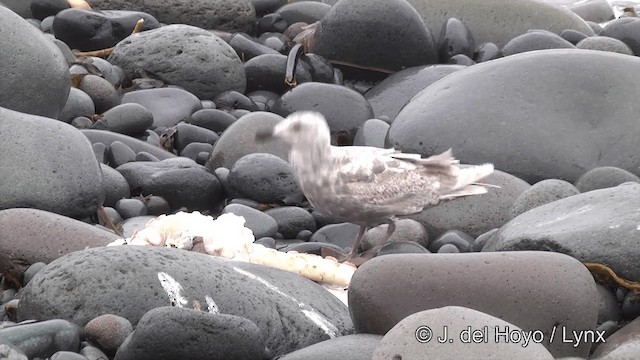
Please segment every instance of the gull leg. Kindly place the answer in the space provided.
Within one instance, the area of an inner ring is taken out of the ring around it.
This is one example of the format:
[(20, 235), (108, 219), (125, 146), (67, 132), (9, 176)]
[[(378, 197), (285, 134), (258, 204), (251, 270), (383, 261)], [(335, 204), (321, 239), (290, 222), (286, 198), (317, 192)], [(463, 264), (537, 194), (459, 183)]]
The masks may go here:
[(396, 225), (394, 220), (393, 219), (389, 219), (387, 220), (388, 228), (383, 241), (379, 244), (382, 246), (386, 243), (394, 232), (396, 228)]
[(356, 239), (352, 247), (352, 249), (350, 253), (346, 259), (344, 260), (349, 260), (355, 257), (355, 256), (358, 252), (358, 249), (361, 242), (364, 234), (367, 228), (367, 226), (365, 225), (361, 225)]

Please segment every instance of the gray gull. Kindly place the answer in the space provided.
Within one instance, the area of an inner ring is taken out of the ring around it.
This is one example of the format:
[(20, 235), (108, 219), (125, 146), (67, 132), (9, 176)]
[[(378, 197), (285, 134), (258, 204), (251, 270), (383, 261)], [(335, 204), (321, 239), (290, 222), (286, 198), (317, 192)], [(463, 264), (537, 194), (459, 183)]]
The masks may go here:
[(407, 215), (419, 212), (442, 201), (459, 197), (486, 193), (489, 185), (476, 182), (494, 172), (494, 166), (490, 164), (460, 168), (458, 160), (454, 159), (450, 150), (438, 155), (422, 158), (417, 154), (402, 153), (396, 150), (362, 146), (331, 146), (330, 141), (330, 130), (322, 114), (314, 112), (297, 112), (290, 115), (272, 129), (257, 133), (256, 140), (279, 138), (291, 145), (289, 160), (293, 168), (301, 189), (312, 206), (322, 213), (359, 225), (360, 229), (351, 251), (347, 259), (352, 259), (357, 252), (364, 233), (369, 228), (385, 223), (389, 225), (383, 243), (387, 241), (396, 228), (394, 220), (397, 215)]

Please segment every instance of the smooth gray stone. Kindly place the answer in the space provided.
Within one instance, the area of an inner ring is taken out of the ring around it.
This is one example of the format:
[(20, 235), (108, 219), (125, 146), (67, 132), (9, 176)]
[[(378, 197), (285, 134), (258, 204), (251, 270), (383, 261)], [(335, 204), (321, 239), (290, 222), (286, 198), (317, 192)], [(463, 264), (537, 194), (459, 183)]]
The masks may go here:
[(544, 30), (539, 30), (531, 30), (510, 40), (501, 50), (502, 56), (510, 56), (519, 53), (528, 52), (537, 50), (556, 49), (572, 49), (576, 48), (573, 44), (554, 33)]
[(369, 119), (374, 117), (373, 110), (368, 101), (359, 93), (344, 86), (315, 82), (307, 82), (297, 86), (284, 94), (280, 98), (274, 105), (272, 111), (284, 117), (298, 111), (315, 111), (323, 114), (331, 131), (332, 144), (351, 145), (355, 136), (356, 131)]
[(495, 334), (507, 330), (518, 334), (522, 334), (523, 329), (502, 319), (463, 306), (446, 306), (439, 308), (421, 311), (410, 315), (403, 319), (397, 324), (381, 339), (370, 360), (397, 359), (415, 360), (423, 359), (425, 354), (436, 359), (510, 359), (553, 360), (554, 356), (540, 343), (520, 341), (512, 341), (501, 338), (502, 342), (496, 341)]
[(621, 360), (634, 359), (640, 350), (640, 318), (635, 319), (618, 330), (606, 339), (606, 342), (597, 347), (591, 358), (599, 360)]
[[(222, 314), (241, 316), (254, 322), (263, 334), (266, 345), (276, 357), (330, 338), (353, 333), (353, 328), (348, 308), (339, 300), (319, 285), (299, 275), (273, 268), (248, 263), (231, 261), (184, 250), (123, 245), (85, 250), (70, 254), (51, 263), (44, 269), (22, 290), (18, 312), (18, 319), (34, 318), (38, 319), (53, 318), (67, 319), (82, 326), (99, 314), (109, 313), (127, 318), (135, 327), (148, 310), (173, 304), (186, 308), (216, 311)], [(78, 271), (78, 262), (82, 263), (82, 271)], [(74, 296), (67, 296), (72, 288)], [(175, 285), (179, 290), (173, 291)]]
[(598, 23), (602, 23), (614, 19), (614, 13), (610, 2), (606, 0), (596, 0), (578, 1), (578, 2), (571, 0), (555, 0), (555, 1), (567, 6), (567, 8), (574, 12), (586, 21), (592, 21)]
[(97, 143), (99, 142), (109, 146), (115, 141), (119, 141), (127, 145), (136, 153), (145, 152), (149, 153), (161, 160), (173, 158), (177, 156), (159, 147), (126, 135), (103, 130), (84, 129), (80, 131), (88, 138), (91, 143)]
[(120, 104), (121, 100), (114, 86), (108, 80), (96, 75), (88, 74), (83, 77), (78, 86), (78, 88), (87, 94), (93, 101), (96, 113), (101, 114), (110, 109)]
[(126, 93), (122, 98), (122, 104), (133, 103), (141, 105), (149, 110), (153, 116), (153, 120), (152, 129), (159, 127), (171, 127), (183, 121), (187, 121), (194, 112), (202, 109), (202, 103), (196, 96), (189, 92), (178, 88), (158, 88), (152, 89), (138, 90)]
[(512, 219), (519, 215), (534, 208), (560, 199), (579, 194), (581, 191), (570, 183), (563, 180), (553, 179), (547, 179), (536, 183), (519, 195), (514, 202), (511, 212)]
[(284, 119), (280, 116), (272, 113), (264, 112), (254, 112), (239, 119), (228, 127), (216, 143), (213, 151), (207, 165), (208, 168), (213, 169), (220, 167), (231, 169), (237, 160), (246, 155), (252, 153), (269, 153), (277, 156), (286, 161), (288, 160), (289, 145), (280, 140), (261, 143), (255, 141), (256, 132), (264, 130), (271, 129), (279, 122)]
[(6, 6), (11, 10), (15, 12), (22, 17), (26, 19), (29, 18), (33, 18), (33, 14), (31, 12), (31, 0), (3, 0), (0, 4)]
[(229, 195), (233, 198), (245, 198), (253, 200), (263, 204), (282, 203), (286, 204), (295, 203), (297, 199), (302, 199), (303, 195), (295, 177), (293, 170), (290, 164), (275, 155), (263, 153), (252, 153), (244, 156), (237, 161), (231, 169), (227, 178)]
[(78, 88), (72, 87), (65, 105), (59, 114), (58, 119), (67, 123), (69, 123), (78, 116), (91, 117), (95, 114), (95, 107), (93, 101), (90, 96)]
[(166, 24), (186, 24), (195, 26), (205, 29), (213, 29), (232, 32), (249, 32), (253, 29), (255, 18), (255, 12), (249, 0), (173, 0), (169, 3), (162, 1), (134, 0), (88, 0), (89, 5), (95, 10), (108, 10), (113, 9), (139, 11), (146, 12), (152, 15), (159, 21)]
[(357, 131), (354, 138), (354, 146), (368, 146), (381, 148), (385, 148), (385, 141), (389, 126), (387, 122), (377, 119), (369, 119)]
[(316, 232), (316, 224), (315, 220), (308, 210), (294, 206), (284, 206), (266, 210), (264, 213), (272, 217), (278, 223), (278, 232), (286, 238), (291, 239), (295, 238), (302, 230), (308, 230), (312, 232)]
[(145, 360), (168, 359), (195, 360), (220, 358), (221, 359), (258, 359), (265, 358), (265, 343), (262, 332), (253, 321), (240, 316), (213, 313), (180, 307), (165, 306), (150, 310), (140, 319), (135, 330), (118, 350), (114, 360)]
[(591, 28), (576, 14), (565, 8), (546, 1), (530, 0), (511, 0), (507, 2), (500, 0), (487, 0), (470, 2), (466, 0), (407, 0), (420, 14), (426, 25), (432, 30), (434, 38), (438, 38), (442, 27), (446, 20), (452, 17), (460, 19), (469, 27), (477, 44), (485, 42), (494, 42), (500, 49), (511, 39), (532, 29), (542, 29), (551, 31), (558, 34), (564, 29), (574, 29), (589, 35), (593, 35)]
[(232, 90), (244, 92), (246, 85), (246, 79), (241, 60), (231, 46), (217, 36), (205, 30), (189, 25), (175, 24), (132, 35), (119, 42), (107, 59), (112, 63), (122, 68), (126, 75), (132, 78), (136, 70), (142, 68), (147, 72), (151, 73), (167, 84), (179, 86), (190, 92), (201, 99), (212, 99), (224, 91)]
[(222, 188), (216, 176), (204, 167), (187, 158), (179, 157), (156, 162), (133, 162), (122, 165), (116, 168), (125, 178), (129, 184), (133, 195), (155, 195), (163, 197), (170, 205), (172, 210), (176, 210), (184, 206), (191, 210), (204, 210), (213, 208), (221, 198)]
[(93, 214), (104, 201), (101, 171), (90, 144), (80, 131), (69, 125), (57, 120), (18, 112), (0, 107), (0, 133), (3, 139), (0, 143), (0, 194), (0, 209), (23, 207), (30, 207), (53, 212), (72, 217), (81, 218)]
[(56, 214), (36, 209), (13, 208), (0, 211), (0, 253), (11, 254), (11, 258), (24, 261), (28, 264), (33, 264), (39, 262), (49, 263), (62, 255), (87, 248), (103, 246), (117, 239), (115, 234), (102, 230), (84, 222), (76, 220)]
[[(525, 251), (520, 252), (441, 254), (411, 254), (389, 255), (373, 258), (358, 268), (351, 281), (348, 296), (350, 311), (357, 333), (386, 334), (406, 317), (419, 311), (435, 309), (446, 306), (462, 306), (494, 316), (525, 330), (540, 331), (544, 336), (544, 345), (555, 357), (568, 356), (587, 356), (592, 343), (586, 342), (574, 347), (573, 343), (563, 341), (560, 336), (561, 330), (595, 330), (598, 313), (598, 297), (593, 277), (583, 264), (570, 256), (551, 252)], [(438, 322), (432, 330), (440, 337), (443, 330)], [(557, 333), (553, 341), (549, 343), (554, 327)], [(415, 341), (413, 336), (404, 342)], [(404, 294), (399, 297), (388, 294)], [(465, 318), (456, 316), (459, 321)], [(451, 337), (457, 336), (452, 332)]]
[(631, 182), (640, 183), (640, 178), (628, 171), (616, 167), (608, 166), (604, 166), (591, 169), (578, 178), (575, 183), (577, 189), (582, 192), (586, 192), (594, 190), (617, 186), (624, 183)]
[(0, 5), (0, 36), (3, 40), (0, 44), (0, 64), (2, 64), (2, 80), (0, 84), (0, 107), (11, 109), (21, 112), (53, 118), (57, 118), (66, 103), (71, 85), (69, 78), (68, 67), (60, 49), (44, 36), (40, 30), (35, 28), (14, 12)]
[[(412, 219), (399, 219), (395, 221), (396, 224), (396, 228), (393, 234), (388, 239), (389, 242), (398, 241), (412, 241), (424, 247), (428, 247), (429, 237), (427, 231), (421, 223)], [(363, 250), (367, 250), (381, 244), (386, 234), (388, 227), (387, 223), (372, 228), (365, 232), (361, 246)]]
[[(365, 0), (354, 0), (339, 2), (333, 6), (320, 21), (315, 33), (310, 51), (331, 60), (345, 62), (359, 66), (380, 68), (395, 71), (408, 67), (433, 63), (437, 63), (438, 53), (430, 28), (425, 26), (419, 15), (407, 1), (401, 0), (373, 1)], [(371, 36), (372, 32), (379, 36)]]
[(154, 117), (152, 113), (145, 106), (135, 103), (124, 103), (110, 109), (102, 114), (101, 120), (106, 125), (107, 129), (113, 132), (120, 133), (127, 135), (139, 135), (152, 126)]
[(334, 339), (326, 340), (287, 354), (279, 358), (279, 360), (341, 360), (345, 359), (354, 360), (370, 360), (374, 350), (382, 338), (380, 335), (366, 334), (355, 334), (338, 337)]
[(482, 251), (540, 250), (560, 252), (571, 256), (583, 262), (606, 264), (621, 277), (633, 281), (640, 281), (640, 263), (635, 260), (640, 256), (640, 232), (637, 228), (640, 223), (640, 183), (586, 192), (549, 203), (526, 212), (507, 223), (489, 239)]
[(65, 320), (52, 320), (9, 327), (0, 330), (0, 338), (6, 340), (22, 350), (30, 359), (36, 357), (46, 358), (58, 351), (79, 351), (80, 338), (77, 326)]
[[(129, 320), (117, 315), (109, 314), (105, 314), (96, 317), (87, 323), (84, 328), (86, 336), (91, 342), (98, 345), (102, 349), (110, 355), (113, 356), (121, 345), (125, 342), (126, 338), (134, 331), (133, 327)], [(162, 341), (167, 339), (161, 339)]]
[(633, 52), (629, 46), (620, 40), (611, 37), (603, 36), (591, 36), (593, 37), (588, 37), (582, 40), (576, 44), (576, 47), (580, 49), (591, 50), (607, 51), (619, 53), (627, 55), (634, 55)]
[(427, 66), (418, 66), (405, 69), (397, 72), (391, 75), (376, 85), (368, 91), (364, 95), (371, 105), (375, 116), (387, 116), (392, 122), (404, 105), (414, 96), (429, 85), (454, 72), (465, 68), (464, 66), (456, 65), (429, 65)]
[[(640, 106), (632, 95), (640, 81), (640, 60), (636, 57), (606, 52), (574, 49), (558, 49), (529, 52), (478, 64), (456, 72), (424, 89), (402, 109), (389, 129), (387, 145), (403, 151), (430, 155), (452, 148), (455, 156), (464, 163), (474, 164), (490, 162), (497, 168), (532, 183), (551, 178), (574, 181), (587, 170), (597, 166), (616, 166), (632, 172), (640, 168), (640, 155), (637, 151), (640, 128), (636, 125)], [(613, 67), (626, 76), (611, 78), (610, 72)]]

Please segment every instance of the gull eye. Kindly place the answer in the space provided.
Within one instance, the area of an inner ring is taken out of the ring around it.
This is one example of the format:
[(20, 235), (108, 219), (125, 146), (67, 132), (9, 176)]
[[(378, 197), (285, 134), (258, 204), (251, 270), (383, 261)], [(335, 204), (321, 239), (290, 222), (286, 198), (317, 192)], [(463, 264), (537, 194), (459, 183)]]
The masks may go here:
[(295, 122), (292, 127), (292, 130), (295, 132), (300, 132), (302, 128), (302, 124), (299, 122)]

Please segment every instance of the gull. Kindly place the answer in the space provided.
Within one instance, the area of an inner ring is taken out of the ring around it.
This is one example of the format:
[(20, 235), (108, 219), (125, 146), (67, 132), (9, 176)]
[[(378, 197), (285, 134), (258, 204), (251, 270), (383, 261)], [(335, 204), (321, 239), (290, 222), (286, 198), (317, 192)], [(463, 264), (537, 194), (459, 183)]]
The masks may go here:
[(450, 149), (441, 154), (424, 158), (417, 154), (402, 153), (398, 150), (363, 146), (331, 146), (330, 141), (330, 130), (323, 115), (315, 111), (294, 112), (271, 129), (256, 133), (256, 140), (263, 141), (273, 138), (279, 138), (290, 145), (289, 161), (302, 191), (312, 206), (320, 212), (360, 226), (358, 234), (350, 253), (344, 260), (351, 260), (357, 253), (366, 229), (385, 223), (389, 225), (382, 243), (386, 243), (395, 230), (396, 216), (413, 214), (444, 201), (460, 197), (487, 193), (487, 188), (496, 186), (477, 182), (493, 172), (493, 164), (486, 164), (461, 168)]

